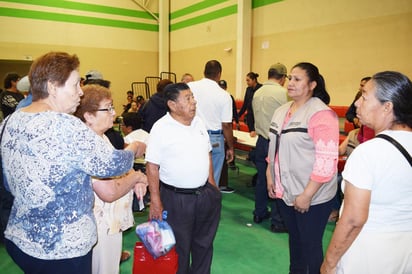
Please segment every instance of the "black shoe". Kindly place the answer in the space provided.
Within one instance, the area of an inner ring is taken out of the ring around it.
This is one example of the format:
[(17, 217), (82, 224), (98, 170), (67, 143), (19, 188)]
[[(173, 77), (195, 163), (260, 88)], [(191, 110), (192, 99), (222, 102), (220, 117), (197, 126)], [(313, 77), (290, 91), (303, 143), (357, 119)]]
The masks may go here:
[(271, 227), (270, 228), (271, 232), (276, 233), (287, 233), (288, 231), (288, 229), (284, 226), (280, 226), (272, 224), (271, 223)]
[(262, 217), (255, 215), (254, 214), (253, 221), (256, 223), (261, 223), (263, 220), (268, 219), (269, 219), (271, 215), (269, 211), (267, 212), (266, 213), (263, 217)]
[(232, 193), (236, 190), (232, 188), (227, 186), (223, 186), (219, 187), (219, 188), (222, 193)]

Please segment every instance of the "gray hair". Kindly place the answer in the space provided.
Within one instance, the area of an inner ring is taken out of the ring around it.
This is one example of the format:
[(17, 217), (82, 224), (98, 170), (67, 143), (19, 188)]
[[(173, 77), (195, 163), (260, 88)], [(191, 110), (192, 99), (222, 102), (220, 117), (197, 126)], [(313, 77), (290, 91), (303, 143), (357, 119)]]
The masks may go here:
[(371, 80), (374, 82), (376, 89), (376, 98), (382, 103), (388, 102), (392, 102), (393, 106), (394, 116), (394, 124), (403, 124), (408, 126), (412, 128), (412, 84), (410, 79), (406, 76), (401, 73), (393, 71), (384, 71), (374, 74)]

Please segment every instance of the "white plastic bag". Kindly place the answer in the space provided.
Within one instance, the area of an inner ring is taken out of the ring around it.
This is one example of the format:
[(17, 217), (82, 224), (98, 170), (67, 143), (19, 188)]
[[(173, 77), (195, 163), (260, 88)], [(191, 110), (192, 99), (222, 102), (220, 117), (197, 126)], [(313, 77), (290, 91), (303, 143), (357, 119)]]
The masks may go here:
[(147, 222), (141, 224), (136, 227), (136, 233), (139, 237), (148, 251), (155, 259), (159, 257), (168, 253), (172, 249), (176, 242), (173, 231), (169, 224), (166, 221), (167, 216), (167, 212), (165, 210), (163, 213), (163, 221), (153, 219)]

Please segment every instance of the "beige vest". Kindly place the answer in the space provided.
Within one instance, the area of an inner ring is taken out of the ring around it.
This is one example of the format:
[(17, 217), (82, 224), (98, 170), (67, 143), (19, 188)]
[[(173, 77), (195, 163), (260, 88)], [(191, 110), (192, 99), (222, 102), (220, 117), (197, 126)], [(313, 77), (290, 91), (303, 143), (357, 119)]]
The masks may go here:
[[(292, 102), (285, 104), (276, 110), (271, 123), (269, 137), (270, 141), (269, 148), (269, 162), (272, 178), (274, 181), (274, 161), (276, 152), (279, 155), (280, 177), (284, 192), (282, 198), (287, 205), (292, 205), (296, 197), (302, 193), (309, 182), (315, 160), (315, 145), (308, 133), (308, 123), (313, 115), (319, 111), (329, 109), (320, 99), (313, 97), (293, 115), (287, 124), (282, 128), (284, 121)], [(321, 187), (314, 196), (311, 202), (311, 206), (329, 201), (335, 196), (337, 188), (337, 178), (336, 174), (328, 183), (322, 183)]]

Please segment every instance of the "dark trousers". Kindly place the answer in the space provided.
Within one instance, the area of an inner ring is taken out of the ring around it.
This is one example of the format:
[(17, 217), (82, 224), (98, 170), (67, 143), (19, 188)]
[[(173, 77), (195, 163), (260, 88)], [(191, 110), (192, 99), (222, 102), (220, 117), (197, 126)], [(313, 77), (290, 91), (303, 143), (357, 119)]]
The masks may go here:
[(337, 181), (338, 185), (337, 189), (336, 196), (334, 197), (333, 210), (338, 210), (339, 212), (343, 199), (343, 193), (341, 189), (342, 176), (340, 172), (338, 172), (337, 177)]
[(54, 273), (71, 274), (75, 273), (78, 274), (90, 274), (92, 266), (92, 250), (84, 256), (73, 258), (68, 259), (52, 260), (46, 260), (38, 259), (28, 255), (20, 250), (14, 243), (6, 239), (5, 242), (7, 251), (16, 264), (23, 270), (25, 274), (56, 274)]
[(184, 194), (178, 193), (164, 187), (160, 189), (161, 198), (164, 208), (168, 213), (167, 221), (172, 228), (176, 239), (176, 251), (178, 254), (178, 274), (209, 274), (211, 271), (211, 267), (213, 252), (213, 243), (220, 219), (221, 207), (221, 192), (216, 188), (208, 183), (198, 194)]
[(290, 274), (319, 274), (321, 265), (323, 260), (323, 252), (322, 241), (324, 232), (333, 203), (333, 199), (325, 203), (312, 206), (311, 205), (308, 212), (302, 214), (295, 210), (293, 206), (286, 205), (283, 200), (277, 198), (279, 209), (288, 229), (289, 235), (290, 270)]
[(0, 242), (2, 242), (3, 243), (5, 239), (4, 236), (4, 232), (7, 226), (8, 221), (11, 209), (5, 209), (1, 207), (1, 203), (0, 205)]
[(269, 141), (261, 136), (259, 135), (256, 145), (255, 154), (255, 163), (257, 170), (257, 179), (255, 189), (255, 207), (254, 214), (262, 218), (268, 211), (267, 207), (269, 202), (271, 206), (271, 219), (272, 224), (280, 227), (284, 227), (284, 224), (278, 208), (277, 203), (273, 200), (269, 198), (267, 188), (267, 184), (266, 173), (267, 165), (266, 158), (268, 153)]
[(6, 190), (6, 189), (1, 181), (0, 186), (0, 241), (3, 242), (4, 240), (4, 232), (7, 226), (8, 221), (11, 210), (13, 204), (14, 198), (10, 192)]
[(219, 187), (227, 187), (228, 185), (228, 165), (226, 159), (223, 163), (222, 171), (221, 174), (220, 178)]

